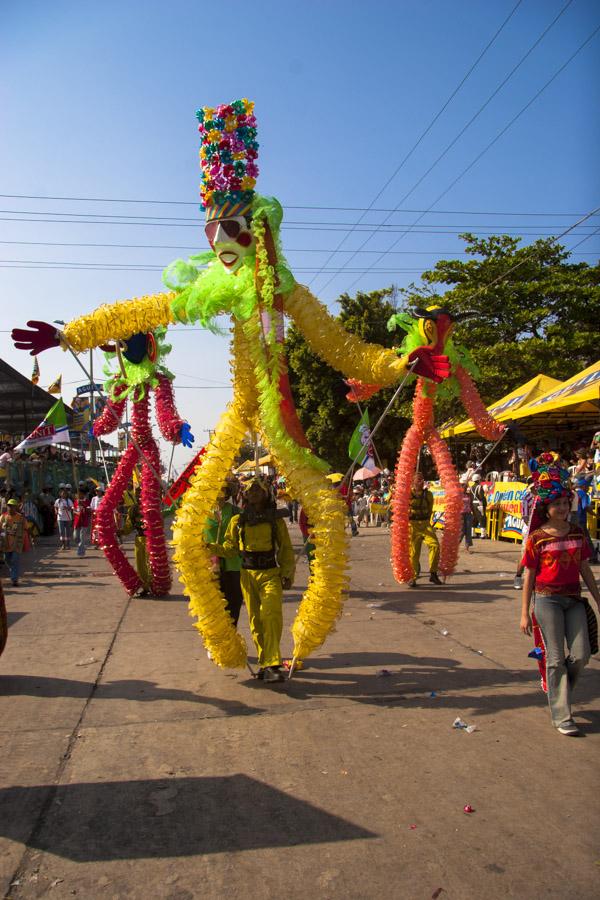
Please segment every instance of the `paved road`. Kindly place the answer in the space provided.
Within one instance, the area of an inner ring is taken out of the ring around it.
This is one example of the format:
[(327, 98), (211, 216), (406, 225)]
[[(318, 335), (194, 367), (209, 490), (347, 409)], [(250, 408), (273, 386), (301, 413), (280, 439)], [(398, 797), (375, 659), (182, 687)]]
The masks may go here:
[[(98, 550), (81, 560), (44, 542), (18, 590), (7, 590), (10, 628), (8, 645), (0, 664), (0, 893), (12, 898), (234, 898), (292, 900), (299, 898), (528, 898), (591, 898), (600, 895), (599, 812), (600, 664), (593, 660), (582, 683), (577, 716), (584, 733), (578, 740), (554, 733), (526, 640), (517, 631), (519, 595), (511, 586), (517, 551), (508, 543), (476, 542), (474, 554), (462, 558), (453, 581), (441, 588), (398, 589), (389, 570), (389, 536), (384, 529), (368, 529), (352, 542), (352, 592), (337, 630), (308, 668), (287, 685), (269, 689), (242, 672), (222, 673), (208, 661), (180, 593), (168, 601), (127, 600)], [(296, 589), (286, 596), (285, 619), (290, 624), (308, 568), (301, 560)], [(451, 728), (457, 715), (479, 729), (471, 735)]]

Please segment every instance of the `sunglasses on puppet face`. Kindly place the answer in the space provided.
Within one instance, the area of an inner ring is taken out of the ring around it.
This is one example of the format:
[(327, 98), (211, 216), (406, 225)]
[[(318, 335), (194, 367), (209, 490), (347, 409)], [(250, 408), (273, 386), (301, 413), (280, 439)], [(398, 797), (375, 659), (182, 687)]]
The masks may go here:
[(237, 216), (213, 220), (206, 223), (205, 232), (208, 242), (220, 261), (228, 270), (233, 271), (239, 266), (244, 257), (249, 255), (253, 250), (254, 239), (250, 231), (247, 219), (243, 216)]

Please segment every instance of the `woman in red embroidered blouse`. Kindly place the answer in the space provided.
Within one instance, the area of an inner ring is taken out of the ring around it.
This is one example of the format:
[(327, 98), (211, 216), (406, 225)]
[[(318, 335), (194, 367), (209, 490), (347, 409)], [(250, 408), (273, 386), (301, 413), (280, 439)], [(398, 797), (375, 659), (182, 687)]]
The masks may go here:
[[(538, 628), (545, 661), (545, 679), (553, 724), (561, 734), (573, 736), (579, 733), (571, 713), (571, 693), (590, 656), (590, 635), (588, 627), (589, 605), (581, 596), (580, 575), (600, 607), (600, 595), (588, 561), (590, 554), (588, 543), (581, 528), (569, 525), (570, 493), (568, 485), (568, 472), (560, 467), (555, 454), (546, 453), (539, 458), (533, 476), (536, 481), (540, 513), (546, 519), (528, 538), (522, 562), (525, 568), (520, 629), (526, 635)], [(529, 609), (535, 590), (534, 619)], [(565, 660), (565, 641), (569, 654)]]

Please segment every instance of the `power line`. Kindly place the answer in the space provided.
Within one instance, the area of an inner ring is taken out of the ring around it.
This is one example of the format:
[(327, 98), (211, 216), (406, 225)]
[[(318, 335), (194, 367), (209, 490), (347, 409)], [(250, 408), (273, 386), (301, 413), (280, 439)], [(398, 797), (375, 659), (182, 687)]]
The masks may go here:
[[(54, 216), (71, 216), (71, 219), (57, 220), (53, 224), (79, 224), (79, 220), (73, 223), (72, 219), (81, 215), (96, 219), (103, 218), (108, 221), (93, 222), (89, 224), (130, 224), (134, 225), (158, 222), (168, 224), (172, 222), (194, 222), (194, 227), (198, 227), (202, 224), (195, 218), (186, 218), (180, 217), (174, 218), (101, 215), (95, 216), (89, 214), (50, 212), (23, 210), (0, 210), (0, 215), (31, 216), (49, 215)], [(349, 222), (330, 221), (288, 220), (283, 227), (301, 226), (306, 227), (329, 226), (338, 227), (343, 226), (348, 228), (350, 232), (357, 227), (357, 223)], [(382, 228), (399, 228), (402, 223), (393, 223), (387, 224), (392, 215), (378, 223), (365, 223), (360, 227), (378, 230)], [(503, 228), (521, 228), (520, 224), (486, 223), (472, 223), (472, 227)], [(527, 223), (526, 227), (559, 228), (561, 223), (545, 223)], [(439, 228), (454, 226), (458, 223), (428, 223), (430, 227)], [(134, 219), (133, 218), (145, 220), (132, 222), (114, 222), (110, 220)], [(471, 226), (471, 222), (463, 225), (459, 223), (461, 227), (467, 228)], [(405, 211), (397, 209), (391, 213), (399, 213)], [(14, 221), (30, 221), (28, 220), (14, 219)], [(430, 211), (424, 210), (423, 215)]]
[[(358, 219), (357, 226), (361, 223), (367, 213), (375, 204), (395, 178), (420, 144), (430, 131), (473, 72), (481, 60), (496, 40), (504, 28), (520, 6), (522, 0), (518, 0), (515, 5), (458, 84), (426, 128), (421, 134), (401, 161), (393, 173), (378, 192), (367, 208)], [(341, 240), (336, 249), (340, 250), (347, 236)], [(311, 286), (321, 273), (318, 272), (310, 282)], [(322, 270), (331, 260), (330, 256), (325, 262)]]
[[(452, 227), (427, 223), (427, 229), (413, 230), (416, 223), (408, 226), (397, 224), (386, 225), (386, 233), (408, 233), (406, 229), (413, 233), (430, 234), (460, 234), (466, 230), (482, 234), (494, 234), (499, 232), (509, 233), (509, 230), (516, 231), (520, 234), (543, 234), (552, 229), (552, 225), (539, 225), (537, 231), (526, 231), (516, 225), (509, 225), (487, 226), (487, 231), (482, 230), (485, 226), (462, 224)], [(82, 220), (59, 221), (50, 219), (29, 219), (0, 217), (0, 221), (35, 223), (47, 223), (64, 225), (83, 224), (119, 226), (180, 227), (189, 227), (198, 228), (197, 224), (144, 222), (123, 222), (119, 221), (105, 222)], [(282, 225), (282, 230), (292, 231), (351, 232), (353, 227), (344, 227), (346, 223), (288, 223)], [(378, 232), (381, 226), (360, 224), (353, 229), (363, 233)], [(426, 212), (417, 221), (421, 220)]]
[[(535, 94), (520, 110), (476, 156), (433, 202), (430, 207), (434, 207), (483, 156), (498, 141), (553, 82), (596, 35), (600, 30), (599, 24), (578, 47), (571, 55), (554, 73)], [(371, 268), (385, 256), (387, 252), (395, 248), (400, 240), (407, 234), (411, 233), (412, 229), (426, 213), (424, 213), (385, 251), (374, 261)], [(360, 278), (353, 281), (348, 290), (354, 286)], [(582, 221), (590, 217), (586, 215)]]
[[(27, 194), (0, 194), (0, 198), (9, 199), (25, 199), (82, 202), (94, 202), (128, 204), (189, 205), (198, 207), (198, 202), (190, 201), (143, 199), (105, 198), (61, 196), (31, 195)], [(308, 205), (303, 206), (297, 205), (283, 204), (284, 209), (324, 211), (371, 212), (379, 212), (383, 213), (394, 212), (420, 213), (426, 211), (421, 209), (403, 208), (360, 207)], [(558, 213), (552, 212), (530, 212), (520, 211), (516, 212), (496, 211), (452, 210), (435, 210), (431, 214), (470, 215), (529, 216), (551, 217), (570, 217), (584, 215), (579, 212), (564, 212)]]
[[(136, 249), (169, 249), (181, 251), (198, 249), (197, 245), (187, 246), (180, 245), (130, 244), (117, 243), (73, 242), (12, 241), (0, 240), (0, 245), (66, 247)], [(467, 251), (455, 249), (436, 249), (434, 250), (403, 250), (389, 251), (390, 255), (424, 255), (431, 256), (447, 254), (462, 255), (470, 255)], [(296, 253), (349, 253), (351, 250), (338, 250), (334, 251), (328, 248), (285, 248), (285, 254)], [(374, 250), (358, 250), (357, 253), (368, 254), (376, 254), (382, 251)], [(583, 255), (591, 255), (594, 251), (582, 251)]]
[[(529, 254), (527, 254), (518, 262), (513, 266), (498, 276), (489, 283), (481, 287), (467, 298), (467, 302), (493, 286), (530, 260), (537, 254), (537, 248), (534, 247)], [(566, 229), (552, 240), (552, 243), (556, 243), (588, 219), (592, 217), (596, 212), (600, 211), (600, 207), (597, 207), (579, 220)]]
[(596, 235), (600, 233), (600, 226), (591, 233), (585, 236), (572, 247), (568, 252), (572, 254), (574, 250), (586, 241), (591, 237)]
[[(567, 0), (567, 2), (546, 28), (542, 32), (534, 42), (466, 123), (427, 169), (404, 195), (397, 205), (398, 207), (407, 200), (440, 162), (456, 144), (523, 64), (569, 7), (574, 0)], [(371, 240), (372, 234), (362, 243), (360, 250)], [(327, 288), (333, 279), (329, 279), (326, 284), (321, 287), (323, 291)], [(386, 223), (392, 215), (390, 212), (382, 224)]]
[[(6, 261), (0, 260), (0, 268), (59, 271), (65, 270), (80, 271), (94, 271), (115, 272), (138, 271), (152, 274), (162, 272), (165, 267), (157, 265), (149, 265), (144, 267), (133, 264), (104, 264), (43, 261)], [(421, 273), (423, 268), (407, 267), (394, 267), (385, 269), (376, 269), (375, 272), (388, 274), (393, 273)], [(323, 271), (338, 273), (345, 271), (356, 273), (363, 273), (369, 270), (362, 268), (347, 269), (340, 268), (336, 269), (327, 269)], [(318, 269), (309, 267), (299, 267), (295, 270), (299, 273), (308, 274), (314, 273)]]

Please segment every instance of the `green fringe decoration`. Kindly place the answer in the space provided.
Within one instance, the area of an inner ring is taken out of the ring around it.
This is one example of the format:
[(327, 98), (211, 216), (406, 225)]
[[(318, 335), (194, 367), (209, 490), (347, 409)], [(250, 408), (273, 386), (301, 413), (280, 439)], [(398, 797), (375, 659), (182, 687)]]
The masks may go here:
[[(405, 311), (391, 316), (387, 323), (387, 330), (392, 332), (399, 328), (404, 330), (406, 334), (401, 344), (396, 350), (399, 355), (407, 355), (417, 348), (426, 344), (419, 330), (418, 320)], [(445, 341), (444, 352), (449, 358), (453, 372), (460, 365), (474, 378), (479, 377), (479, 371), (469, 351), (460, 344), (455, 343), (452, 336)], [(455, 376), (452, 375), (437, 386), (436, 396), (441, 399), (449, 399), (460, 395), (460, 386)], [(415, 380), (417, 376), (411, 374), (407, 382)], [(426, 395), (430, 396), (427, 391), (429, 384), (425, 384)]]
[(109, 363), (115, 363), (116, 353), (105, 353), (106, 363), (103, 368), (104, 374), (108, 377), (104, 384), (105, 393), (112, 400), (127, 398), (137, 402), (145, 397), (149, 388), (156, 388), (158, 384), (158, 375), (162, 375), (173, 381), (175, 376), (161, 361), (172, 351), (172, 346), (165, 341), (167, 328), (157, 328), (153, 333), (156, 341), (157, 349), (157, 358), (155, 362), (151, 362), (147, 357), (139, 364), (135, 364), (122, 357), (126, 374), (124, 378), (120, 368), (115, 372)]

